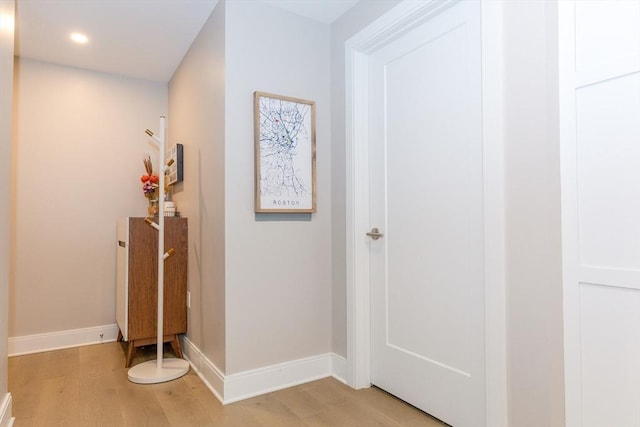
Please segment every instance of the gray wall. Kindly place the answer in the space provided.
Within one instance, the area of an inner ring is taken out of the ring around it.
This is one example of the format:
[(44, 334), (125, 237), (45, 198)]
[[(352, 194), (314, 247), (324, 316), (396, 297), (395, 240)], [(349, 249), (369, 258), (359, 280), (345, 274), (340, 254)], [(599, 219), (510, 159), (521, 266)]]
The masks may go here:
[[(227, 374), (331, 352), (331, 179), (330, 90), (329, 67), (330, 61), (329, 26), (258, 2), (248, 1), (228, 1), (226, 28), (226, 146), (225, 150), (226, 268)], [(317, 213), (308, 216), (261, 214), (254, 214), (254, 179), (253, 94), (256, 90), (316, 101)]]
[[(169, 84), (170, 139), (185, 146), (185, 180), (174, 197), (179, 209), (190, 221), (190, 246), (189, 287), (192, 293), (188, 336), (223, 373), (229, 374), (331, 352), (331, 170), (330, 133), (329, 26), (253, 1), (222, 1), (218, 4)], [(317, 213), (309, 215), (254, 214), (254, 182), (253, 91), (262, 91), (316, 101)]]
[(144, 128), (158, 129), (160, 116), (167, 114), (167, 84), (135, 79), (21, 58), (16, 63), (14, 94), (16, 101), (14, 127), (15, 182), (12, 253), (12, 279), (10, 293), (10, 337), (16, 337), (114, 324), (115, 302), (116, 223), (119, 218), (131, 215), (146, 216), (148, 201), (144, 196), (139, 178), (145, 172), (142, 160), (145, 151), (157, 160), (158, 151), (145, 140)]
[(223, 373), (226, 369), (225, 346), (225, 124), (225, 2), (221, 1), (217, 5), (182, 61), (169, 83), (169, 141), (184, 144), (184, 182), (176, 185), (174, 199), (180, 212), (189, 222), (189, 248), (188, 287), (191, 294), (191, 307), (188, 311), (188, 337)]

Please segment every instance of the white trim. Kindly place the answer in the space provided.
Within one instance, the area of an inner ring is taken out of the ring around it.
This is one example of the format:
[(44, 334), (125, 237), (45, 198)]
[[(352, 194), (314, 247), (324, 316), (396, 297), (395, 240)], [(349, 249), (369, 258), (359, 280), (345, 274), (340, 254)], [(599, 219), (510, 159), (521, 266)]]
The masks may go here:
[(458, 2), (460, 0), (404, 0), (395, 7), (355, 35), (346, 42), (347, 52), (352, 49), (365, 54), (371, 53), (375, 51), (380, 47), (398, 38), (429, 19), (437, 15), (447, 8)]
[[(364, 236), (369, 227), (368, 208), (368, 175), (367, 128), (368, 84), (367, 65), (368, 55), (382, 43), (387, 43), (452, 4), (449, 0), (441, 2), (405, 0), (397, 6), (347, 41), (345, 45), (346, 169), (347, 342), (346, 380), (349, 385), (357, 389), (370, 386), (370, 342), (368, 242)], [(504, 226), (504, 145), (502, 129), (503, 113), (503, 37), (502, 32), (503, 2), (482, 1), (481, 6), (482, 32), (482, 102), (485, 181), (484, 185), (485, 209), (485, 265), (486, 293), (485, 307), (486, 333), (486, 425), (500, 427), (507, 425), (506, 300)]]
[(297, 385), (313, 381), (331, 376), (332, 357), (331, 353), (327, 353), (256, 369), (229, 375), (225, 377), (225, 388), (224, 403), (226, 404)]
[(183, 337), (183, 350), (184, 356), (189, 362), (196, 373), (221, 403), (228, 404), (274, 391), (332, 376), (338, 380), (344, 382), (344, 372), (346, 372), (346, 359), (334, 353), (327, 353), (228, 375), (223, 374), (200, 350), (196, 345), (187, 338)]
[(503, 2), (493, 1), (482, 1), (481, 6), (482, 46), (482, 116), (484, 163), (483, 167), (484, 189), (485, 299), (485, 346), (486, 412), (487, 426), (496, 427), (506, 427), (508, 423), (506, 293), (505, 200), (504, 186), (505, 182), (504, 141), (503, 129), (504, 111), (503, 84), (504, 80), (503, 71), (504, 46), (503, 39)]
[(117, 324), (113, 324), (86, 328), (15, 337), (8, 338), (8, 357), (42, 352), (62, 349), (82, 346), (116, 341), (119, 330)]
[(10, 393), (7, 393), (2, 401), (0, 405), (0, 427), (9, 427), (13, 426), (15, 418), (12, 417), (12, 398)]
[(224, 385), (225, 377), (223, 373), (202, 353), (198, 347), (185, 336), (183, 336), (182, 341), (183, 356), (188, 361), (195, 372), (220, 402), (224, 404)]
[[(363, 106), (368, 105), (368, 79), (366, 63), (367, 57), (348, 42), (346, 46), (346, 95), (346, 202), (346, 275), (347, 323), (347, 371), (346, 376), (347, 384), (356, 389), (370, 387), (370, 326), (369, 309), (370, 305), (369, 294), (369, 258), (365, 240), (361, 238), (368, 229), (369, 223), (369, 211), (360, 207), (369, 205), (368, 164), (362, 160), (368, 158), (368, 147), (357, 138), (366, 141), (368, 129), (366, 110)], [(355, 70), (363, 71), (355, 76)]]
[(331, 357), (331, 376), (342, 383), (347, 384), (346, 378), (347, 374), (347, 360), (343, 357), (332, 352)]
[(579, 256), (578, 244), (579, 240), (577, 216), (578, 210), (577, 190), (578, 186), (577, 174), (576, 86), (575, 9), (575, 1), (558, 2), (558, 82), (560, 153), (561, 215), (563, 294), (563, 322), (565, 425), (569, 427), (583, 426), (582, 376), (581, 367), (580, 317)]

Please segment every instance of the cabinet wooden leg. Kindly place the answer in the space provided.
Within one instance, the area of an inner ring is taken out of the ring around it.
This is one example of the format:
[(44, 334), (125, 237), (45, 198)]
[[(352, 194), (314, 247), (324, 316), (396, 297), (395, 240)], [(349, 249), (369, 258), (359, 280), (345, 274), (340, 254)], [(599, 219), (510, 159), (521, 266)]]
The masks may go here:
[(171, 342), (171, 346), (174, 352), (178, 358), (183, 358), (181, 346), (179, 338), (177, 334), (173, 336), (173, 340)]
[(117, 342), (121, 342), (123, 340), (123, 336), (121, 330), (118, 331)]
[(135, 342), (133, 341), (129, 341), (128, 344), (127, 354), (125, 367), (128, 368), (131, 366), (133, 359), (135, 351)]

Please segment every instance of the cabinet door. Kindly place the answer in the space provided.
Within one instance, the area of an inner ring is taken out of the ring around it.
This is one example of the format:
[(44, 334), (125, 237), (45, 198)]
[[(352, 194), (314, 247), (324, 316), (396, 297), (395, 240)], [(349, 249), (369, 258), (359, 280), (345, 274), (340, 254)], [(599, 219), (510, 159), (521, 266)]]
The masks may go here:
[[(157, 251), (158, 231), (145, 222), (143, 218), (130, 218), (129, 247), (129, 340), (134, 340), (155, 337), (157, 333)], [(187, 220), (183, 218), (165, 218), (165, 250), (172, 248), (176, 251), (164, 261), (164, 335), (176, 334), (186, 332), (186, 290), (187, 268)]]
[(186, 295), (187, 287), (187, 269), (188, 261), (187, 257), (188, 243), (188, 227), (186, 218), (165, 218), (165, 250), (172, 248), (176, 251), (164, 261), (164, 335), (185, 333), (187, 329)]

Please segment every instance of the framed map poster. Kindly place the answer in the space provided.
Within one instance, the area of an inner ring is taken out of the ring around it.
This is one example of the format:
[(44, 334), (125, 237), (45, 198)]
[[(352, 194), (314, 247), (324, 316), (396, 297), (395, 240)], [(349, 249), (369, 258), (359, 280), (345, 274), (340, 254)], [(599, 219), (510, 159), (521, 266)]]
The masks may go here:
[(255, 175), (255, 213), (316, 213), (316, 170), (315, 147), (315, 102), (306, 100), (260, 92), (254, 92)]

